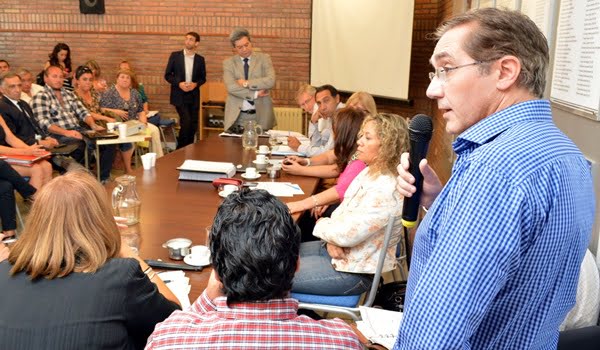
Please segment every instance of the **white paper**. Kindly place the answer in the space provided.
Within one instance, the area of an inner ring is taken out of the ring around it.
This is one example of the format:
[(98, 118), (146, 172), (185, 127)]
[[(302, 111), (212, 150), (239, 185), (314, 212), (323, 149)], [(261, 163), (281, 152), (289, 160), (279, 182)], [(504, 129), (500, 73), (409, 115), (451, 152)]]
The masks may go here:
[(298, 132), (293, 131), (277, 130), (270, 130), (266, 132), (270, 135), (274, 135), (279, 138), (280, 137), (284, 137), (293, 136), (299, 139), (304, 138), (306, 139), (306, 136)]
[(233, 163), (223, 162), (218, 162), (195, 160), (185, 160), (183, 164), (177, 169), (184, 170), (204, 172), (223, 173), (233, 176), (235, 173), (235, 166)]
[(305, 154), (298, 152), (294, 151), (288, 146), (281, 145), (279, 146), (273, 146), (271, 150), (271, 155), (281, 155), (286, 156), (290, 155), (305, 156)]
[(176, 271), (170, 271), (162, 272), (157, 274), (165, 283), (177, 298), (181, 305), (182, 309), (186, 309), (191, 305), (189, 297), (189, 293), (191, 289), (191, 285), (189, 283), (189, 279), (181, 269)]
[(299, 185), (288, 182), (258, 182), (256, 187), (252, 189), (260, 189), (268, 191), (271, 194), (278, 197), (292, 197), (295, 195), (303, 195), (304, 193), (302, 189), (301, 189)]
[(403, 316), (402, 312), (398, 312), (374, 308), (359, 306), (362, 321), (357, 321), (356, 324), (359, 331), (368, 339), (373, 343), (377, 343), (389, 349), (393, 348)]

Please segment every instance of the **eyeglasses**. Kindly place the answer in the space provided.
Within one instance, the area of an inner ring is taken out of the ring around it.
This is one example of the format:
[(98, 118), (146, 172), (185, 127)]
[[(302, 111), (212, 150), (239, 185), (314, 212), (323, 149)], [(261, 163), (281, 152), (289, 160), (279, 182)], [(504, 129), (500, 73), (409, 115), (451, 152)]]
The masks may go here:
[(435, 72), (429, 72), (429, 78), (431, 82), (435, 77), (441, 82), (445, 82), (447, 77), (447, 73), (457, 69), (470, 66), (477, 65), (484, 63), (486, 61), (477, 61), (470, 63), (453, 67), (439, 67), (435, 69)]

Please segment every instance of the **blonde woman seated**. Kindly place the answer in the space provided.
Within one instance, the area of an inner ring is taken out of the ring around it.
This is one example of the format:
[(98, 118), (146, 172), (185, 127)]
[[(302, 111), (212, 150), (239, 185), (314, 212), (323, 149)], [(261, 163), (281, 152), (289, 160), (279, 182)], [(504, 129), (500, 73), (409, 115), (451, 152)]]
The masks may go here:
[(159, 157), (163, 157), (163, 151), (161, 146), (160, 133), (159, 129), (154, 124), (148, 123), (146, 113), (144, 112), (143, 105), (139, 92), (131, 86), (135, 79), (135, 75), (132, 71), (126, 70), (120, 70), (116, 76), (116, 81), (115, 85), (108, 89), (108, 91), (101, 95), (100, 103), (100, 107), (109, 111), (119, 116), (124, 121), (136, 119), (145, 124), (150, 134), (152, 141), (152, 149)]
[[(336, 165), (336, 158), (334, 150), (330, 149), (318, 155), (308, 158), (304, 158), (293, 156), (287, 158), (289, 164), (283, 164), (283, 170), (294, 175), (308, 176), (324, 178), (334, 178), (340, 175), (340, 170)], [(350, 96), (346, 103), (346, 108), (354, 108), (362, 112), (364, 116), (377, 114), (377, 110), (375, 102), (373, 98), (369, 93), (360, 91), (355, 93)], [(335, 144), (335, 135), (334, 142)]]
[[(120, 117), (108, 111), (103, 110), (100, 106), (99, 101), (99, 96), (93, 87), (93, 77), (92, 70), (86, 66), (79, 66), (75, 72), (75, 77), (76, 87), (74, 91), (77, 97), (89, 112), (96, 123), (106, 128), (106, 123), (118, 121), (122, 121)], [(134, 145), (131, 143), (123, 143), (118, 145), (123, 161), (125, 169), (125, 173), (129, 175), (133, 171), (131, 166), (134, 149)]]
[[(402, 210), (402, 199), (396, 188), (396, 167), (402, 153), (408, 151), (408, 126), (404, 118), (393, 114), (378, 114), (366, 118), (363, 124), (357, 150), (358, 158), (367, 164), (366, 168), (356, 177), (347, 190), (343, 201), (330, 218), (323, 218), (318, 221), (312, 233), (324, 242), (306, 242), (301, 244), (299, 269), (294, 278), (292, 292), (326, 295), (356, 295), (364, 292), (370, 287), (383, 241), (384, 233), (390, 215), (400, 218)], [(393, 239), (387, 250), (387, 258), (383, 268), (384, 272), (392, 270), (395, 266), (395, 246), (400, 238), (401, 226), (398, 218), (393, 231)]]
[(26, 227), (19, 239), (12, 247), (7, 261), (0, 263), (0, 289), (7, 297), (0, 299), (0, 349), (142, 349), (157, 323), (162, 321), (178, 308), (177, 299), (151, 268), (126, 245), (121, 243), (121, 236), (113, 217), (105, 190), (89, 173), (72, 171), (56, 178), (36, 194), (36, 199), (29, 214)]
[(340, 202), (343, 198), (348, 187), (353, 180), (367, 165), (361, 160), (356, 158), (356, 154), (358, 135), (365, 116), (358, 110), (350, 108), (339, 109), (333, 119), (332, 131), (335, 138), (334, 150), (335, 160), (335, 165), (338, 171), (341, 171), (336, 185), (324, 191), (300, 201), (286, 203), (291, 213), (293, 213), (318, 208), (317, 215), (321, 214), (321, 209), (327, 205)]
[[(47, 152), (41, 145), (35, 144), (29, 146), (13, 134), (1, 116), (0, 117), (0, 154), (11, 155), (16, 155), (39, 156), (46, 154)], [(38, 190), (42, 188), (47, 183), (52, 179), (52, 165), (47, 161), (41, 160), (36, 162), (31, 166), (11, 165), (12, 168), (18, 172), (22, 176), (30, 177), (29, 183)]]

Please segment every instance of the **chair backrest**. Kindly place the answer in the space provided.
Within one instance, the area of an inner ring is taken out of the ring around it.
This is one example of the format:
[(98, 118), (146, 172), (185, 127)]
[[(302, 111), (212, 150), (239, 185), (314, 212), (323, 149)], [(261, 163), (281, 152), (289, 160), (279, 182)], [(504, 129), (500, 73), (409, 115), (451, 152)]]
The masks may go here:
[(212, 104), (217, 103), (223, 103), (224, 105), (226, 99), (227, 93), (223, 82), (215, 81), (209, 81), (201, 86), (201, 95), (200, 93), (201, 103), (208, 102)]
[[(375, 273), (373, 277), (373, 282), (363, 305), (369, 307), (373, 304), (378, 289), (383, 267), (387, 256), (387, 251), (393, 236), (393, 232), (395, 224), (395, 217), (393, 212), (388, 219), (388, 223), (385, 230), (383, 243), (382, 248), (379, 254), (378, 261)], [(402, 243), (402, 238), (397, 243), (398, 245)]]

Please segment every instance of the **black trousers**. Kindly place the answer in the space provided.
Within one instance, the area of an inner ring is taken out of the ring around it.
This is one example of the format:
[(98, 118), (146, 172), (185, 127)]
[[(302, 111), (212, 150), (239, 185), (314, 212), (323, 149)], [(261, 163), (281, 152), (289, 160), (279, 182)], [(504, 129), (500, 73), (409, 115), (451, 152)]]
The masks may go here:
[(16, 221), (15, 198), (14, 191), (16, 190), (25, 198), (32, 196), (37, 190), (32, 186), (6, 162), (0, 159), (0, 220), (2, 224), (2, 230), (4, 231), (16, 229)]
[(180, 128), (179, 135), (177, 139), (177, 149), (181, 148), (193, 143), (195, 134), (198, 129), (198, 119), (199, 107), (194, 106), (193, 102), (185, 103), (181, 106), (176, 106), (180, 121)]

